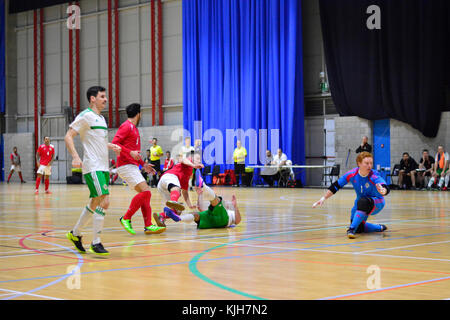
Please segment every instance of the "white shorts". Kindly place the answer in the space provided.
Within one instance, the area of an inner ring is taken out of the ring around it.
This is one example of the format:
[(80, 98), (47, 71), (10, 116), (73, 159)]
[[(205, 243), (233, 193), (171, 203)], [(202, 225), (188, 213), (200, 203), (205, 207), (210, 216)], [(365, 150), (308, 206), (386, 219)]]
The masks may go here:
[(130, 164), (122, 166), (121, 166), (117, 168), (117, 171), (122, 180), (123, 180), (127, 183), (130, 188), (134, 190), (135, 186), (142, 182), (146, 182), (140, 171), (138, 166)]
[(165, 173), (160, 179), (157, 186), (158, 191), (161, 195), (164, 203), (169, 200), (170, 200), (170, 193), (168, 189), (169, 184), (173, 184), (181, 188), (179, 180), (177, 176), (173, 174), (171, 174)]
[(13, 171), (20, 172), (21, 172), (21, 166), (19, 165), (12, 165), (10, 171), (15, 170)]
[(46, 176), (50, 176), (51, 174), (51, 167), (50, 165), (44, 166), (46, 165), (40, 165), (37, 171), (37, 174), (45, 175)]

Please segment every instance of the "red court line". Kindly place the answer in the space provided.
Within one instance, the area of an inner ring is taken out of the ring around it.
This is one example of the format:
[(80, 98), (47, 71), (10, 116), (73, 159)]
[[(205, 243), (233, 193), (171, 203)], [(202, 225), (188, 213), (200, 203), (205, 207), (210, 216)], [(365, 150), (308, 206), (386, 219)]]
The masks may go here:
[[(37, 234), (41, 234), (43, 232), (38, 232), (40, 233), (35, 233), (27, 235), (21, 238), (19, 241), (20, 246), (24, 248), (25, 249), (30, 250), (34, 252), (52, 256), (60, 257), (62, 258), (79, 260), (79, 258), (77, 257), (72, 257), (63, 255), (53, 254), (48, 252), (42, 251), (32, 248), (29, 247), (24, 244), (24, 242), (27, 238)], [(83, 259), (85, 261), (92, 262), (97, 260)], [(45, 231), (48, 232), (50, 231)]]
[[(176, 254), (197, 253), (205, 251), (203, 250), (191, 250), (189, 251), (178, 251), (165, 253), (140, 256), (126, 257), (101, 260), (84, 259), (85, 261), (92, 262), (108, 262), (115, 261), (136, 259), (153, 257), (173, 255)], [(54, 264), (31, 266), (14, 268), (0, 269), (0, 271), (11, 271), (25, 269), (29, 269), (49, 267), (56, 266), (69, 265), (72, 263), (60, 263), (58, 264)], [(292, 240), (272, 242), (265, 242), (258, 244), (260, 245), (280, 243), (289, 242), (299, 242), (311, 240), (324, 239), (328, 239), (333, 238), (342, 237), (342, 235), (335, 235), (337, 236), (329, 237), (309, 238), (297, 240)], [(22, 240), (34, 234), (30, 234), (23, 237), (20, 241), (21, 246), (26, 249), (39, 253), (60, 257), (72, 259), (78, 259), (73, 257), (58, 255), (40, 251), (36, 249), (30, 248), (24, 245)], [(219, 249), (224, 249), (248, 247), (252, 247), (255, 245), (241, 245), (237, 246), (224, 246)], [(410, 271), (422, 272), (441, 273), (439, 272), (417, 270), (399, 269), (397, 270)], [(51, 232), (52, 230), (46, 231), (35, 233), (40, 235)], [(398, 231), (404, 230), (419, 229), (423, 228), (407, 228), (405, 229), (399, 229)], [(295, 261), (300, 261), (307, 262), (309, 261), (297, 260)], [(355, 265), (346, 265), (349, 266), (357, 266)], [(358, 266), (361, 267), (369, 267), (367, 266)], [(47, 237), (46, 235), (39, 237)], [(450, 274), (450, 273), (443, 273), (446, 274)], [(284, 259), (287, 261), (288, 259)]]
[[(317, 264), (321, 264), (339, 266), (346, 266), (355, 267), (366, 268), (370, 266), (368, 265), (362, 265), (348, 264), (331, 262), (317, 261), (305, 260), (297, 259), (281, 258), (277, 258), (264, 256), (260, 256), (259, 258), (283, 261), (289, 261), (300, 262)], [(386, 267), (382, 267), (379, 269), (390, 270), (403, 271), (416, 272), (427, 273), (446, 274), (446, 275), (450, 274), (449, 272), (445, 272), (429, 270), (422, 270), (410, 269), (400, 268)]]
[[(84, 261), (93, 262), (107, 262), (125, 260), (137, 259), (153, 257), (173, 255), (177, 254), (196, 253), (202, 252), (205, 250), (191, 250), (189, 251), (181, 251), (169, 252), (158, 254), (154, 254), (141, 256), (125, 257), (109, 259), (93, 260), (83, 259)], [(61, 263), (57, 264), (53, 264), (41, 265), (31, 266), (12, 268), (0, 269), (0, 271), (11, 271), (25, 269), (29, 269), (49, 267), (56, 266), (70, 265), (74, 263)], [(243, 247), (253, 247), (251, 246), (244, 246), (225, 246), (221, 248), (225, 249)], [(62, 257), (67, 258), (72, 258), (70, 257), (57, 255), (53, 254), (48, 254), (50, 255)], [(39, 251), (31, 248), (29, 250)], [(41, 252), (46, 254), (46, 252)], [(113, 248), (115, 247), (110, 247)]]

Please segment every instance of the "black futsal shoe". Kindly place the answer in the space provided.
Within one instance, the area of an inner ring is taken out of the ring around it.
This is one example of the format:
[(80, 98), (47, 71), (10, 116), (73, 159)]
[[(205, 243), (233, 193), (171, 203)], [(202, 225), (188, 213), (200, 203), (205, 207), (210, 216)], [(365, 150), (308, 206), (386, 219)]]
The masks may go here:
[(73, 231), (71, 231), (66, 234), (67, 239), (73, 243), (78, 252), (82, 253), (86, 253), (86, 251), (83, 246), (82, 243), (82, 236), (75, 236), (73, 235)]
[(109, 255), (110, 253), (105, 249), (101, 243), (97, 243), (99, 244), (91, 244), (89, 251), (90, 252), (98, 255), (105, 256)]
[(349, 228), (347, 231), (347, 235), (349, 239), (354, 239), (356, 238), (355, 234), (355, 230), (353, 228)]

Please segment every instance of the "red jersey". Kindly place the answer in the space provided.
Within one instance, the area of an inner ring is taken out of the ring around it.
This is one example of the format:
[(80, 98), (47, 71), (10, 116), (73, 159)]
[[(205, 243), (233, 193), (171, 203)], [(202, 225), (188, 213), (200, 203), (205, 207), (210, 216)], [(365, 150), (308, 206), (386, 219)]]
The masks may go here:
[(20, 165), (21, 163), (20, 159), (20, 155), (15, 153), (11, 153), (10, 158), (13, 165)]
[(172, 168), (174, 164), (173, 159), (166, 159), (165, 162), (163, 170), (165, 171)]
[(120, 126), (112, 141), (113, 144), (119, 145), (122, 149), (120, 154), (117, 158), (117, 167), (130, 164), (137, 165), (145, 163), (141, 160), (143, 159), (137, 160), (133, 159), (130, 154), (131, 151), (140, 151), (141, 149), (139, 130), (134, 124), (127, 120)]
[(189, 186), (189, 181), (193, 173), (193, 167), (186, 165), (182, 163), (178, 163), (170, 169), (166, 171), (163, 175), (168, 173), (177, 176), (180, 182), (180, 185), (181, 189), (188, 190)]
[(45, 146), (47, 145), (44, 144), (40, 145), (37, 151), (38, 152), (40, 157), (39, 161), (40, 165), (44, 165), (45, 166), (49, 164), (53, 157), (55, 152), (54, 147), (53, 145)]

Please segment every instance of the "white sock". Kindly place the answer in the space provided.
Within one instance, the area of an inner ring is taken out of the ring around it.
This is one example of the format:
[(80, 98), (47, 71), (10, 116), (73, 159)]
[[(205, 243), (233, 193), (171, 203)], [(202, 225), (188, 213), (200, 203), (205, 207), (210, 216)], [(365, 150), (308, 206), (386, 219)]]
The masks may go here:
[(444, 177), (441, 177), (438, 184), (439, 184), (439, 186), (441, 189), (444, 183)]
[(204, 184), (202, 188), (203, 190), (203, 196), (205, 200), (210, 201), (214, 200), (216, 198), (216, 194), (215, 193), (209, 186), (205, 185)]
[(445, 181), (444, 185), (445, 187), (448, 186), (449, 180), (450, 180), (450, 176), (448, 173), (445, 177)]
[(97, 244), (101, 242), (100, 237), (100, 235), (103, 229), (104, 221), (104, 209), (98, 206), (93, 215), (93, 239), (92, 244)]
[(180, 215), (180, 218), (182, 222), (189, 223), (194, 221), (194, 215), (189, 213), (184, 214)]
[(82, 230), (90, 220), (92, 216), (93, 212), (93, 211), (90, 210), (88, 206), (86, 206), (83, 210), (80, 216), (78, 221), (73, 229), (73, 234), (76, 236), (81, 236), (81, 234)]
[(200, 211), (204, 211), (207, 210), (208, 207), (210, 203), (209, 201), (204, 201), (203, 198), (203, 194), (199, 194), (201, 195), (198, 195), (198, 199), (197, 204), (199, 208)]
[(429, 182), (428, 185), (429, 188), (432, 186), (435, 180), (435, 179), (436, 178), (432, 177)]

